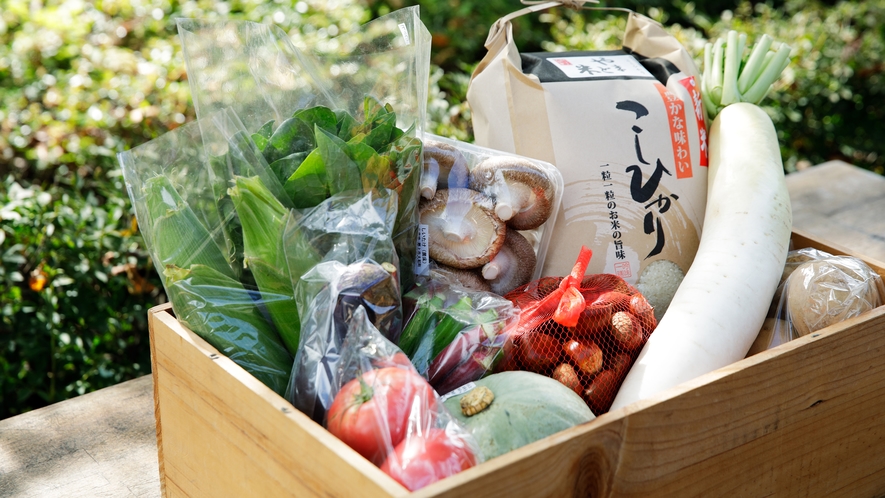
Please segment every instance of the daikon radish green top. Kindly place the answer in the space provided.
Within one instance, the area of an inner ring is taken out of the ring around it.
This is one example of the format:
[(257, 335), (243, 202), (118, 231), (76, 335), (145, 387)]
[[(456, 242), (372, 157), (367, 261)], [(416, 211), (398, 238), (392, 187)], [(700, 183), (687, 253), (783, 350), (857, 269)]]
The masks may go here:
[[(625, 379), (612, 406), (613, 410), (643, 399), (744, 358), (762, 325), (785, 263), (792, 229), (792, 215), (776, 131), (768, 115), (759, 107), (741, 99), (766, 93), (771, 82), (783, 70), (782, 51), (773, 55), (752, 51), (748, 61), (741, 63), (746, 38), (731, 32), (727, 41), (718, 41), (712, 48), (714, 55), (707, 55), (702, 89), (707, 110), (716, 115), (709, 132), (710, 170), (705, 222), (696, 257), (667, 310)], [(759, 81), (767, 82), (764, 91), (758, 90)]]

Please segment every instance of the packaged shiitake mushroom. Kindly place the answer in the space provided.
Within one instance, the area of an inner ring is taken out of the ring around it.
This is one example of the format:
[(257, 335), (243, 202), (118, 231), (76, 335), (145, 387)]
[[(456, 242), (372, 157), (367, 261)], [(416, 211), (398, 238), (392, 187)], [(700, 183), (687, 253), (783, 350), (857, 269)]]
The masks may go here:
[(458, 282), (469, 288), (487, 291), (502, 295), (540, 276), (552, 229), (560, 205), (563, 188), (562, 175), (549, 163), (470, 144), (456, 140), (429, 134), (424, 137), (424, 165), (420, 185), (420, 231), (423, 235), (419, 241), (417, 274)]
[(748, 354), (752, 355), (814, 332), (836, 323), (855, 317), (882, 305), (885, 294), (882, 278), (862, 260), (849, 256), (837, 256), (811, 248), (790, 251), (781, 280), (770, 307), (769, 314)]

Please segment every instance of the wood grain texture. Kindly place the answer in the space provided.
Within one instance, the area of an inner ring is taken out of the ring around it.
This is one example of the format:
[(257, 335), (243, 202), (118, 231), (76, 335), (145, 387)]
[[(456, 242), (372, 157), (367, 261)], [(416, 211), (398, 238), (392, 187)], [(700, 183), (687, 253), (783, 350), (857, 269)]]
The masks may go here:
[(821, 238), (849, 248), (857, 253), (885, 261), (885, 177), (840, 161), (832, 161), (787, 176), (786, 181), (791, 199), (794, 228), (802, 230)]
[[(885, 493), (885, 362), (879, 361), (885, 351), (885, 306), (867, 314), (841, 323), (698, 378), (657, 395), (492, 460), (413, 494), (426, 497), (499, 496), (503, 497), (664, 496), (877, 496)], [(180, 325), (167, 312), (152, 315), (160, 421), (167, 496), (235, 496), (249, 492), (267, 496), (290, 492), (295, 496), (401, 496), (407, 493), (396, 485), (385, 486), (385, 476), (299, 412), (284, 413), (290, 405)], [(811, 245), (838, 254), (841, 248), (799, 233), (794, 239), (798, 247)], [(878, 273), (885, 273), (882, 263), (869, 261)]]
[(880, 361), (885, 349), (885, 308), (879, 308), (865, 320), (854, 320), (744, 360), (643, 401), (602, 416), (587, 425), (570, 429), (420, 491), (416, 496), (530, 496), (541, 497), (594, 496), (681, 496), (883, 496), (885, 489), (885, 362)]
[[(463, 497), (469, 492), (484, 496), (535, 496), (540, 497), (679, 496), (885, 496), (885, 361), (885, 305), (869, 313), (832, 326), (695, 379), (674, 388), (498, 458), (420, 491), (415, 496)], [(816, 242), (812, 235), (800, 233), (793, 236), (796, 247), (814, 247), (836, 254), (844, 253), (837, 244)], [(878, 261), (864, 258), (880, 275), (885, 275), (885, 265)]]
[(153, 423), (153, 394), (151, 376), (146, 376), (0, 421), (0, 496), (21, 498), (30, 497), (125, 497), (154, 498), (160, 496), (157, 449)]
[(345, 497), (401, 496), (407, 494), (406, 490), (294, 407), (196, 335), (181, 326), (167, 310), (151, 313), (151, 336), (154, 378), (159, 402), (157, 406), (158, 437), (163, 463), (161, 476), (166, 496), (296, 496), (300, 497), (333, 495)]

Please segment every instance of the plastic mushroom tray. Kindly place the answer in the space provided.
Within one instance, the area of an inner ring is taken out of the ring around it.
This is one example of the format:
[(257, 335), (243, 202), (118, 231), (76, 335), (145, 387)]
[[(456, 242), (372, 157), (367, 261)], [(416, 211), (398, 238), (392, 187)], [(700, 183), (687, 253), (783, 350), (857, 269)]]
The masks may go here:
[(436, 272), (457, 280), (468, 287), (492, 292), (502, 295), (540, 276), (551, 234), (560, 207), (563, 190), (563, 179), (556, 167), (549, 163), (427, 133), (424, 139), (424, 168), (421, 182), (420, 227), (424, 241), (419, 254), (427, 255), (422, 262), (419, 258), (418, 273), (429, 274)]

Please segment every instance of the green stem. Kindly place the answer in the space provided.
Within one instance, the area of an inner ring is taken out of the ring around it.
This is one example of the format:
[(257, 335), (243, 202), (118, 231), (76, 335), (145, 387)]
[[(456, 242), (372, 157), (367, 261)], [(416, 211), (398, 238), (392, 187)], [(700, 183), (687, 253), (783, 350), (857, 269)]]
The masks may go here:
[(738, 80), (738, 85), (740, 93), (745, 93), (756, 80), (761, 69), (766, 55), (769, 51), (773, 40), (768, 35), (764, 35), (756, 44), (751, 52)]
[(768, 60), (766, 65), (762, 72), (755, 82), (745, 94), (744, 100), (748, 102), (757, 103), (761, 101), (767, 93), (770, 87), (777, 79), (780, 75), (789, 57), (790, 47), (782, 43), (776, 53)]
[(722, 74), (724, 50), (724, 41), (719, 37), (714, 44), (714, 48), (712, 72), (712, 86), (711, 91), (722, 87)]
[(776, 51), (772, 51), (773, 40), (765, 34), (752, 49), (747, 60), (743, 63), (744, 53), (747, 46), (747, 38), (745, 34), (730, 30), (725, 39), (719, 38), (712, 43), (706, 43), (704, 49), (704, 69), (701, 81), (701, 95), (704, 106), (708, 114), (713, 118), (726, 106), (733, 103), (746, 102), (757, 104), (761, 101), (789, 63), (790, 46), (779, 44)]
[(737, 31), (731, 30), (727, 36), (727, 41), (725, 45), (724, 60), (724, 70), (722, 82), (722, 95), (720, 101), (720, 105), (724, 106), (741, 101), (738, 91), (738, 75), (741, 59), (739, 37)]

